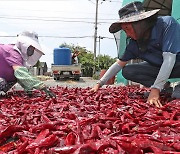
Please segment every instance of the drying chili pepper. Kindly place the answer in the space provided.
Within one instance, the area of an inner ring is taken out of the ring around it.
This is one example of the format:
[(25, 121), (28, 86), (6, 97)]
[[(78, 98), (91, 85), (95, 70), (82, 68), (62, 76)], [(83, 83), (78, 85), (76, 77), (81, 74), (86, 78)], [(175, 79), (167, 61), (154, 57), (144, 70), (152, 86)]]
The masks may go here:
[(5, 129), (1, 131), (0, 135), (0, 139), (7, 137), (13, 136), (11, 135), (15, 132), (21, 131), (26, 129), (26, 127), (17, 125), (11, 125), (5, 128)]
[(65, 140), (66, 141), (66, 145), (75, 145), (77, 139), (77, 135), (75, 133), (71, 132), (67, 135), (67, 136)]
[(148, 88), (140, 88), (137, 86), (110, 87), (100, 88), (97, 93), (89, 92), (90, 88), (66, 88), (58, 86), (51, 89), (57, 96), (55, 100), (51, 99), (46, 99), (43, 94), (40, 98), (41, 91), (37, 91), (38, 95), (37, 96), (34, 92), (31, 98), (27, 97), (23, 91), (9, 93), (7, 97), (0, 99), (0, 148), (7, 144), (8, 137), (9, 138), (17, 137), (19, 142), (14, 147), (11, 143), (6, 153), (24, 154), (25, 153), (31, 154), (46, 153), (65, 153), (69, 154), (92, 153), (104, 154), (111, 153), (111, 154), (128, 153), (138, 154), (145, 153), (165, 154), (174, 153), (174, 154), (180, 151), (179, 145), (180, 141), (180, 113), (180, 100), (170, 100), (167, 96), (161, 97), (160, 95), (160, 99), (164, 105), (161, 109), (155, 108), (147, 103), (143, 93), (149, 90)]
[(68, 154), (72, 153), (81, 146), (79, 145), (71, 145), (71, 146), (57, 147), (52, 148), (51, 147), (50, 152), (54, 153), (54, 152), (62, 154)]
[(178, 141), (178, 142), (173, 144), (173, 147), (178, 151), (180, 151), (180, 141)]
[(28, 147), (28, 140), (27, 140), (21, 144), (17, 147), (17, 150), (16, 150), (18, 154), (23, 154), (26, 150), (27, 145)]
[(13, 140), (1, 146), (0, 147), (0, 151), (7, 152), (8, 152), (15, 149), (17, 146), (19, 142), (19, 140)]
[(60, 122), (52, 122), (39, 124), (38, 126), (35, 126), (32, 128), (31, 129), (32, 132), (37, 132), (45, 129), (56, 130), (56, 125), (60, 124), (58, 123), (63, 123), (59, 121)]
[(26, 147), (27, 151), (29, 149), (33, 150), (31, 149), (36, 149), (38, 146), (38, 148), (43, 147), (49, 147), (53, 145), (55, 142), (56, 144), (56, 142), (58, 139), (56, 135), (53, 134), (49, 136), (45, 138), (44, 138), (39, 141), (39, 139), (34, 141), (34, 142), (30, 144)]

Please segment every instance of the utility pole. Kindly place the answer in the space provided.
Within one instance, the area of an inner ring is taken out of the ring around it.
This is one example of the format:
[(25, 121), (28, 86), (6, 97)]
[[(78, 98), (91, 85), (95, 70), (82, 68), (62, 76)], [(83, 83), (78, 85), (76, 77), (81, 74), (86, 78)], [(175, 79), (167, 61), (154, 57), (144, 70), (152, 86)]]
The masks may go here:
[[(99, 39), (99, 47), (98, 58), (100, 55), (100, 46), (101, 48), (100, 43), (101, 39), (105, 38), (100, 36), (98, 37)], [(99, 57), (98, 59), (98, 68), (99, 66)]]
[[(95, 20), (95, 26), (94, 39), (94, 63), (96, 62), (96, 54), (97, 40), (97, 32), (98, 26), (97, 28), (98, 14), (98, 4), (99, 0), (96, 0), (96, 7)], [(94, 75), (96, 70), (96, 69), (95, 65), (94, 65), (93, 72)]]

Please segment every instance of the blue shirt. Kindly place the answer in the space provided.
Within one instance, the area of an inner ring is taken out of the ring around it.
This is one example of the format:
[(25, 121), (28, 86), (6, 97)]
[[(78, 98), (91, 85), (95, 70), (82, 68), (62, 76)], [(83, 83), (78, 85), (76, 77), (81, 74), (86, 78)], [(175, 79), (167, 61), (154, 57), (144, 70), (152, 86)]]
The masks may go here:
[(141, 59), (148, 62), (153, 65), (157, 66), (161, 66), (163, 61), (163, 52), (170, 52), (174, 54), (177, 54), (176, 58), (176, 62), (180, 62), (180, 25), (173, 17), (169, 16), (160, 16), (162, 17), (158, 17), (157, 21), (153, 28), (152, 29), (151, 34), (147, 47), (147, 51), (143, 52), (139, 50), (137, 42), (134, 40), (132, 38), (127, 46), (125, 51), (122, 57), (120, 58), (119, 59), (123, 61), (128, 61), (132, 59)]

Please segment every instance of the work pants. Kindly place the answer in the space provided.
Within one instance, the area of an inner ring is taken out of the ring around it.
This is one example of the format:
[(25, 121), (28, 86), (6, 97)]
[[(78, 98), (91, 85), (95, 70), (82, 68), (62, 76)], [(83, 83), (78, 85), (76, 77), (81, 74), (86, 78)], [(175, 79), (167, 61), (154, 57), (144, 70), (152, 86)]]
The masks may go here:
[[(127, 65), (122, 69), (122, 76), (128, 80), (139, 83), (147, 87), (151, 87), (154, 83), (159, 72), (160, 68), (161, 67), (154, 66), (146, 62), (142, 62), (140, 63), (129, 64)], [(180, 62), (179, 62), (174, 65), (174, 66), (170, 76), (169, 79), (176, 78), (180, 78)]]

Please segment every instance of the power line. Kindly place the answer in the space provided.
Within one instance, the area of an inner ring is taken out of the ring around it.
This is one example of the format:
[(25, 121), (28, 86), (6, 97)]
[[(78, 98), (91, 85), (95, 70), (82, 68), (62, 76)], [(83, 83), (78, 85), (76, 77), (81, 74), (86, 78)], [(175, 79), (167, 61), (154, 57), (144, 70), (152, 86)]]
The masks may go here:
[[(94, 18), (86, 18), (88, 17), (84, 18), (75, 18), (61, 17), (47, 17), (33, 16), (2, 16), (1, 14), (0, 18), (14, 19), (18, 19), (33, 20), (37, 20), (52, 21), (58, 21), (63, 19), (76, 20), (80, 20), (85, 19), (90, 20), (94, 20)], [(99, 18), (99, 20), (113, 20), (111, 21), (116, 20), (114, 19), (110, 18), (112, 19), (104, 18)], [(47, 19), (42, 19), (45, 18)]]
[[(45, 13), (49, 12), (53, 12), (51, 11), (43, 10), (29, 9), (30, 10), (26, 9), (17, 9), (14, 8), (10, 10), (17, 11), (21, 11), (19, 12), (23, 11), (23, 12), (25, 11), (30, 12), (28, 11), (35, 12), (47, 12)], [(74, 12), (74, 13), (79, 14), (90, 14), (91, 15), (95, 13), (83, 12), (76, 12), (78, 11)], [(68, 13), (64, 11), (61, 11), (53, 10), (54, 13)], [(107, 13), (109, 14), (105, 13), (100, 13), (98, 14), (105, 15), (113, 15), (113, 16), (117, 14), (113, 13), (115, 14), (111, 14)], [(7, 8), (4, 8), (0, 7), (0, 10), (4, 10), (2, 9), (7, 10)]]
[[(119, 3), (120, 1), (122, 4), (122, 0), (117, 1), (119, 0), (101, 0), (101, 4), (102, 3), (105, 1), (111, 2), (115, 2)], [(90, 1), (94, 4), (97, 4), (91, 0), (88, 1)]]
[(61, 20), (49, 19), (45, 19), (33, 18), (35, 19), (31, 18), (27, 18), (13, 17), (6, 17), (0, 16), (0, 18), (9, 19), (14, 19), (18, 20), (16, 19), (21, 20), (32, 20), (45, 21), (53, 21), (57, 22), (55, 21), (66, 22), (79, 22), (88, 23), (92, 23), (94, 22), (84, 21), (75, 21)]
[[(32, 20), (43, 21), (48, 22), (46, 21), (51, 22), (72, 22), (81, 23), (94, 24), (94, 22), (92, 21), (87, 21), (73, 20), (75, 21), (71, 20), (67, 20), (55, 19), (48, 19), (34, 18), (29, 18), (15, 17), (9, 17), (5, 16), (7, 17), (1, 16), (0, 17), (0, 18), (4, 19), (8, 19), (12, 20), (10, 19), (15, 20), (27, 20), (31, 21)], [(109, 24), (112, 22), (103, 22), (99, 21), (98, 24)], [(105, 20), (107, 19), (102, 19)], [(112, 21), (114, 21), (113, 19)]]
[[(78, 39), (83, 38), (94, 38), (94, 36), (50, 36), (46, 35), (48, 36), (44, 35), (40, 35), (37, 37), (42, 38), (80, 38)], [(4, 37), (9, 38), (7, 37), (11, 38), (12, 37), (13, 38), (18, 36), (14, 35), (4, 36), (6, 35), (2, 36), (0, 36), (0, 38)], [(107, 39), (113, 39), (115, 38), (100, 36)]]

